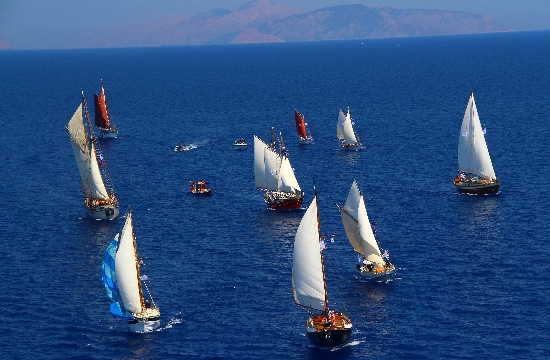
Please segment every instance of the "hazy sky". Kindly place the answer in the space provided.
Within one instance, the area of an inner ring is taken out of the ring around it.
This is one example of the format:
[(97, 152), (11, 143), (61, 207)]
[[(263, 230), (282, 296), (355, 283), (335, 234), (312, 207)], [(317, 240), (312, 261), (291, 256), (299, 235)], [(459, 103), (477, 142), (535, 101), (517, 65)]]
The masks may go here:
[[(152, 20), (173, 14), (194, 15), (215, 8), (234, 9), (250, 1), (247, 0), (84, 0), (0, 0), (0, 37), (16, 49), (37, 49), (75, 47), (82, 39), (107, 28), (115, 27)], [(550, 30), (550, 0), (312, 0), (271, 0), (271, 2), (281, 3), (296, 8), (308, 11), (330, 6), (345, 4), (361, 4), (371, 7), (387, 6), (397, 8), (426, 9), (436, 9), (466, 11), (487, 15), (497, 20), (505, 22), (509, 27), (517, 31), (542, 30)]]

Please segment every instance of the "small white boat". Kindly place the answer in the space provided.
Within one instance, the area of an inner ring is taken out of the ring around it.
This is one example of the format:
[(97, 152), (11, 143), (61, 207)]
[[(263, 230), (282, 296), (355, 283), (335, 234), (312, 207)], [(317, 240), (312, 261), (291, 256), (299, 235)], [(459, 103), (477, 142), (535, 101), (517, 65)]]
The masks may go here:
[(341, 140), (341, 147), (346, 150), (351, 150), (356, 151), (362, 148), (362, 144), (358, 136), (355, 131), (353, 122), (351, 118), (349, 107), (346, 115), (341, 108), (339, 111), (337, 126), (337, 139)]
[(373, 227), (369, 220), (362, 192), (359, 191), (355, 180), (354, 180), (343, 208), (336, 204), (341, 213), (343, 223), (346, 234), (350, 243), (359, 255), (356, 267), (362, 277), (366, 279), (381, 282), (386, 282), (391, 280), (395, 271), (395, 267), (390, 261), (388, 252), (381, 253), (378, 244)]
[(193, 144), (189, 144), (189, 145), (184, 142), (183, 141), (180, 145), (176, 145), (173, 150), (177, 152), (189, 151), (190, 150), (197, 148), (197, 145)]
[(238, 138), (240, 139), (235, 140), (234, 145), (233, 143), (234, 148), (241, 149), (245, 149), (247, 148), (247, 144), (243, 138)]
[[(142, 267), (145, 265), (143, 259), (138, 258), (137, 246), (132, 221), (132, 214), (129, 210), (122, 232), (116, 235), (105, 251), (101, 272), (104, 285), (107, 293), (112, 302), (110, 312), (114, 317), (126, 319), (130, 329), (134, 332), (151, 332), (160, 326), (160, 312), (158, 307), (151, 295), (147, 283), (149, 279), (147, 275), (142, 273)], [(144, 296), (144, 288), (148, 295), (148, 300)]]

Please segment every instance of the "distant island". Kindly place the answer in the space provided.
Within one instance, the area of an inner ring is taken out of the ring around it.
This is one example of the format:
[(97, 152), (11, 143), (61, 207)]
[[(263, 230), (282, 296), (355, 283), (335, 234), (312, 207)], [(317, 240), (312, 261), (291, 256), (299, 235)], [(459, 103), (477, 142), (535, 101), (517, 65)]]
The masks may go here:
[(233, 11), (222, 9), (214, 9), (192, 17), (175, 15), (141, 24), (110, 29), (91, 39), (84, 47), (122, 47), (249, 43), (337, 40), (465, 34), (512, 31), (508, 26), (487, 16), (467, 12), (435, 10), (396, 9), (387, 7), (371, 8), (361, 5), (341, 5), (305, 12), (280, 4), (272, 3), (267, 0), (257, 0), (248, 3)]
[(13, 49), (12, 46), (2, 40), (2, 38), (0, 35), (0, 50), (11, 50)]

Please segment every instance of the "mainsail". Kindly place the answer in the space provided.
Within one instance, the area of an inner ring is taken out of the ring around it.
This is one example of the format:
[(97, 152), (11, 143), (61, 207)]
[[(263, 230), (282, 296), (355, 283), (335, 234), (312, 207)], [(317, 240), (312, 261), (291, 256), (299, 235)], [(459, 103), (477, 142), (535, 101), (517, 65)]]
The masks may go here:
[(254, 165), (255, 183), (255, 187), (265, 189), (266, 187), (265, 162), (264, 157), (265, 157), (264, 150), (269, 148), (269, 146), (255, 135), (254, 138)]
[(115, 259), (116, 281), (124, 307), (128, 311), (138, 314), (142, 312), (143, 304), (143, 297), (139, 275), (137, 255), (137, 250), (134, 237), (131, 212), (129, 213), (122, 231), (118, 248)]
[(358, 188), (355, 180), (354, 180), (347, 198), (346, 203), (343, 208), (340, 208), (343, 223), (346, 234), (351, 245), (353, 246), (354, 250), (362, 255), (368, 260), (376, 264), (376, 267), (383, 267), (384, 263), (368, 216), (363, 196)]
[(108, 117), (107, 110), (105, 92), (102, 85), (102, 90), (100, 95), (94, 94), (95, 125), (101, 128), (109, 128), (110, 126), (109, 115)]
[(345, 115), (341, 108), (339, 111), (337, 126), (337, 139), (344, 140), (346, 144), (357, 144), (358, 142), (353, 126), (349, 109)]
[(484, 136), (473, 94), (472, 92), (465, 112), (461, 128), (461, 133), (459, 137), (458, 154), (458, 163), (460, 172), (474, 174), (489, 179), (496, 179), (496, 177)]
[(320, 238), (317, 205), (317, 197), (315, 196), (301, 221), (296, 234), (293, 253), (292, 282), (293, 290), (295, 301), (299, 305), (321, 311), (326, 311), (326, 294), (322, 256), (320, 246)]
[(304, 117), (301, 113), (296, 110), (295, 111), (295, 119), (297, 132), (300, 137), (307, 140), (307, 136), (306, 125)]
[(75, 158), (78, 166), (81, 179), (82, 191), (86, 197), (105, 200), (109, 200), (109, 195), (105, 187), (98, 164), (95, 147), (93, 141), (89, 141), (83, 122), (82, 109), (81, 103), (69, 122), (67, 127), (70, 137)]
[(269, 146), (255, 135), (254, 137), (254, 161), (255, 183), (256, 187), (273, 191), (280, 191), (296, 193), (301, 191), (288, 157), (284, 155), (277, 153), (275, 149)]

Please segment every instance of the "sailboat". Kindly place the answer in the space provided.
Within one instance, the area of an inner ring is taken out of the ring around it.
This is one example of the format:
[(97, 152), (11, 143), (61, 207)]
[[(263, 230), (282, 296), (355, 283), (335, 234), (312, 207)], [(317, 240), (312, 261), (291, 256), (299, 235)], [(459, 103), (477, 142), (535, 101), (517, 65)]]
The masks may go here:
[(350, 243), (358, 254), (358, 261), (357, 268), (361, 276), (367, 279), (381, 282), (390, 281), (395, 271), (395, 266), (390, 262), (387, 250), (383, 253), (380, 251), (373, 227), (369, 220), (363, 195), (359, 190), (356, 181), (354, 180), (343, 208), (336, 204), (341, 213), (343, 223), (346, 234)]
[[(84, 94), (82, 91), (82, 102), (79, 106), (66, 127), (69, 133), (74, 154), (80, 174), (81, 180), (81, 190), (85, 196), (84, 203), (88, 213), (92, 217), (99, 219), (106, 219), (111, 220), (115, 218), (119, 215), (119, 201), (106, 170), (103, 157), (100, 153), (98, 162), (98, 156), (96, 148), (96, 140), (93, 134), (91, 123)], [(85, 112), (88, 131), (86, 129), (84, 124), (83, 111)], [(104, 182), (104, 177), (109, 186), (107, 188)]]
[(351, 118), (349, 107), (346, 115), (341, 108), (339, 111), (337, 126), (337, 139), (342, 140), (341, 145), (343, 149), (350, 150), (357, 150), (361, 149), (362, 145), (360, 140), (354, 129), (354, 125)]
[[(147, 283), (149, 277), (140, 271), (144, 265), (143, 259), (138, 258), (137, 246), (133, 228), (131, 208), (129, 211), (121, 235), (117, 234), (108, 246), (105, 252), (101, 271), (102, 279), (109, 297), (112, 301), (110, 311), (113, 316), (127, 320), (130, 330), (134, 332), (151, 332), (160, 326), (160, 312), (158, 307), (151, 295)], [(144, 298), (144, 286), (149, 298)]]
[(273, 127), (272, 129), (272, 144), (269, 145), (258, 137), (254, 135), (254, 163), (255, 183), (256, 187), (262, 189), (264, 196), (264, 200), (270, 209), (296, 209), (300, 208), (303, 200), (303, 193), (298, 183), (288, 157), (288, 153), (285, 147), (282, 138), (280, 134), (280, 149), (278, 152), (275, 141)]
[(295, 117), (296, 127), (299, 138), (300, 143), (303, 144), (309, 144), (313, 143), (313, 139), (310, 132), (307, 131), (307, 124), (303, 115), (295, 109)]
[(452, 181), (460, 193), (475, 194), (497, 194), (500, 190), (501, 181), (496, 176), (492, 164), (488, 149), (485, 141), (484, 132), (481, 125), (474, 98), (473, 91), (471, 91), (470, 96), (461, 127), (461, 132), (459, 137), (458, 154), (459, 175)]
[(351, 336), (353, 326), (351, 320), (343, 313), (329, 307), (323, 252), (324, 244), (323, 236), (321, 234), (317, 190), (309, 207), (303, 217), (297, 231), (294, 244), (292, 274), (292, 284), (295, 303), (306, 310), (313, 316), (306, 321), (306, 332), (309, 339), (312, 344), (323, 347), (335, 347), (346, 343)]
[(94, 94), (95, 125), (100, 128), (100, 136), (104, 138), (116, 138), (118, 135), (118, 130), (112, 119), (109, 118), (107, 107), (107, 102), (105, 94), (104, 85), (103, 81), (101, 81), (101, 95)]

